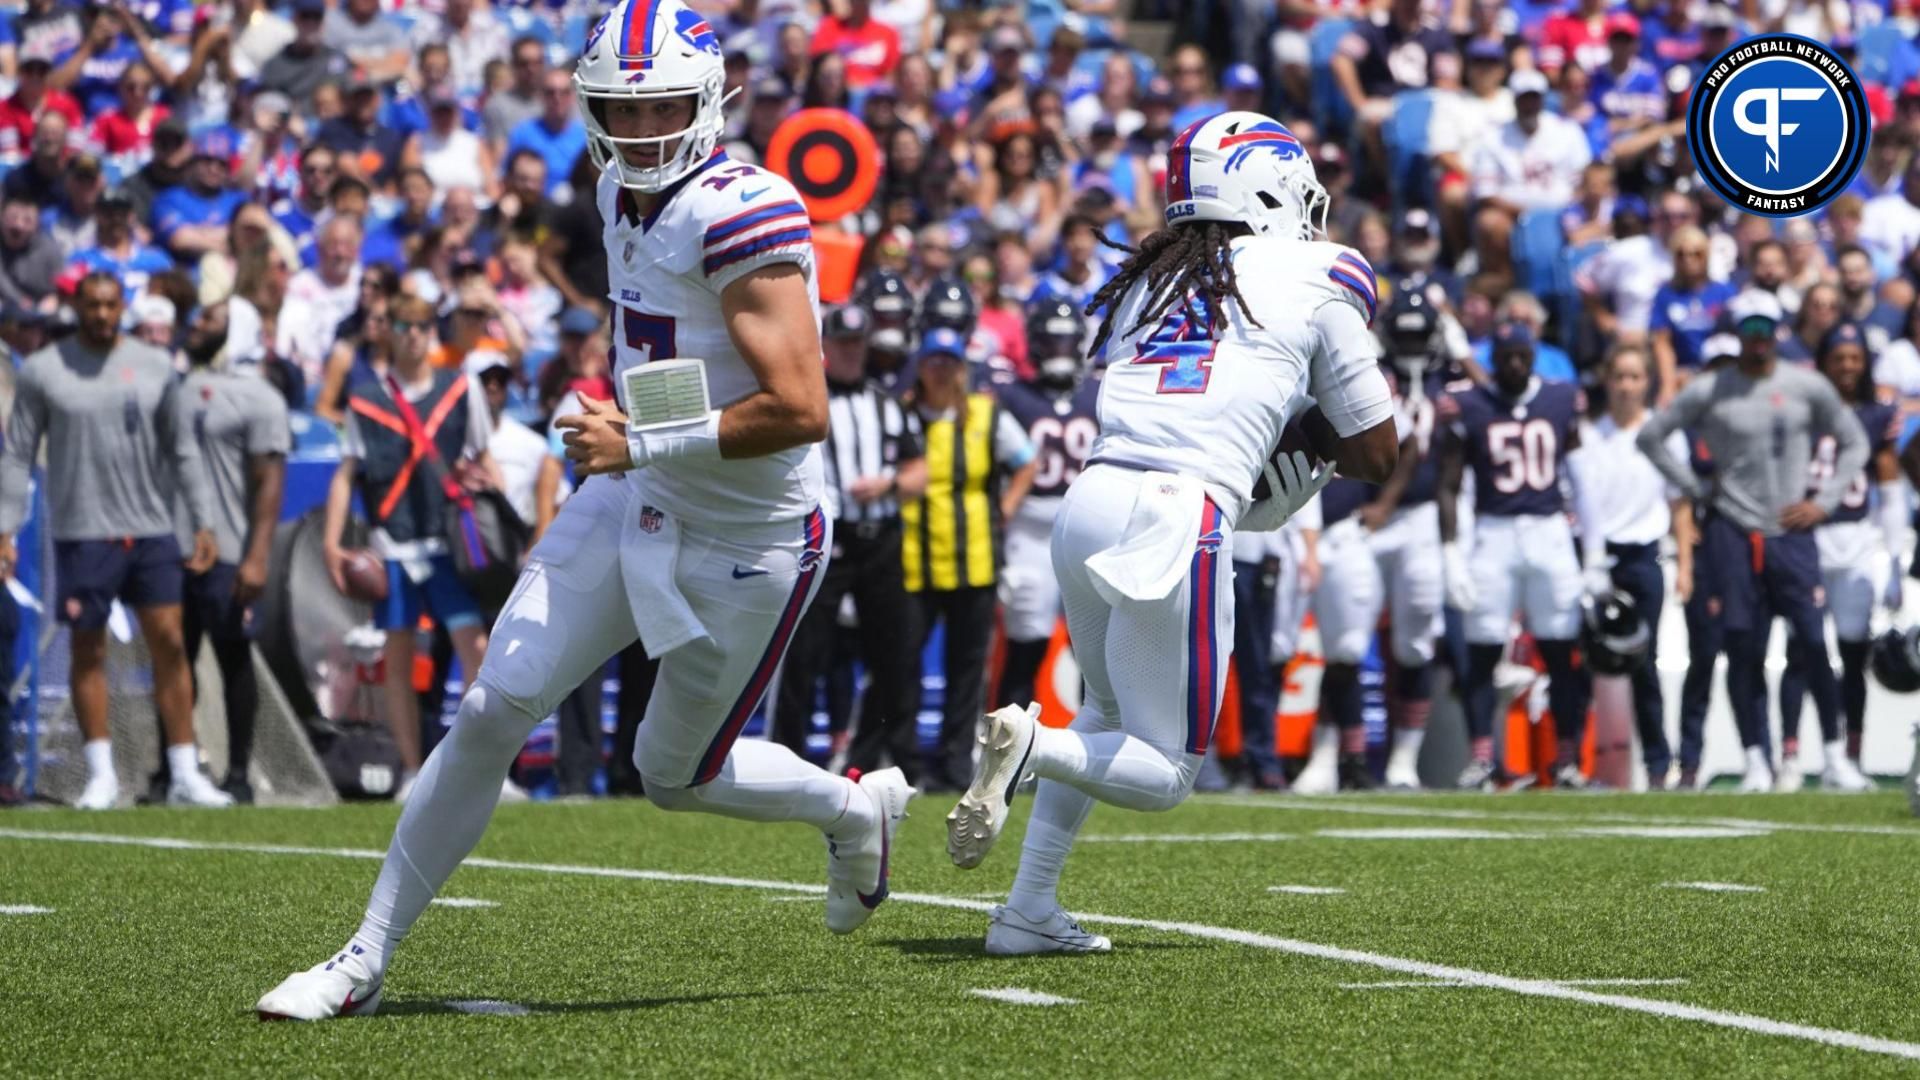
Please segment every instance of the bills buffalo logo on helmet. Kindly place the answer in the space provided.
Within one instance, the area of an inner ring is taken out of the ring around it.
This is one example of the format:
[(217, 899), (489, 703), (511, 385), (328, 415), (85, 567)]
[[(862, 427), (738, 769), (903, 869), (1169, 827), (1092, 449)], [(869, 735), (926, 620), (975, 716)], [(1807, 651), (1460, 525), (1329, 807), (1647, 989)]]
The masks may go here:
[(717, 37), (706, 20), (691, 10), (683, 9), (677, 12), (675, 30), (679, 37), (691, 47), (717, 55), (722, 53)]

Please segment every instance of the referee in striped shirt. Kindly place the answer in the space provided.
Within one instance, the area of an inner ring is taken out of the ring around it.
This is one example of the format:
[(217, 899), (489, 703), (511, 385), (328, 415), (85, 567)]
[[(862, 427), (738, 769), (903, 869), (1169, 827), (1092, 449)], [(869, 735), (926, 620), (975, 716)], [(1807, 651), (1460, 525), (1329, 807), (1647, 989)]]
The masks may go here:
[(788, 652), (775, 712), (774, 737), (804, 756), (817, 682), (830, 663), (843, 597), (852, 596), (859, 620), (860, 655), (871, 677), (847, 759), (848, 767), (869, 770), (879, 767), (885, 752), (913, 784), (921, 771), (914, 727), (920, 699), (914, 649), (919, 639), (915, 613), (904, 586), (900, 500), (919, 497), (926, 489), (926, 465), (918, 418), (866, 374), (869, 315), (859, 307), (845, 306), (830, 310), (824, 320), (823, 341), (829, 390), (830, 433), (823, 448), (829, 504), (834, 511), (833, 548), (824, 579)]

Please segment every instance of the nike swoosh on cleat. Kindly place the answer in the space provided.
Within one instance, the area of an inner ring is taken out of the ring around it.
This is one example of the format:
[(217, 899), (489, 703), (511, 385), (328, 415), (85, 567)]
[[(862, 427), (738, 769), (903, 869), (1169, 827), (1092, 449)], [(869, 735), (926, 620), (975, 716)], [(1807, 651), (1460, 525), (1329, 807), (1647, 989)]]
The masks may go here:
[(771, 572), (765, 569), (751, 569), (743, 571), (737, 564), (732, 570), (732, 577), (737, 580), (757, 576), (762, 576)]
[(380, 984), (376, 983), (371, 990), (357, 1001), (353, 997), (351, 989), (340, 1010), (340, 1015), (348, 1015), (366, 1006), (379, 992)]
[(754, 199), (771, 189), (768, 187), (762, 187), (762, 188), (741, 192), (741, 203), (749, 203)]

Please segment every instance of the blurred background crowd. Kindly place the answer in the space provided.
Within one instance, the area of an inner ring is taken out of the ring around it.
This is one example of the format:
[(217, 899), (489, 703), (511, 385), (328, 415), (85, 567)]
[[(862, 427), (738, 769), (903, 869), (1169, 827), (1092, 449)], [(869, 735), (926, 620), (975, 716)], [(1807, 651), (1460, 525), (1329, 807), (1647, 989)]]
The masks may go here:
[[(1168, 147), (1183, 126), (1225, 108), (1277, 115), (1307, 147), (1332, 201), (1328, 238), (1357, 248), (1377, 271), (1382, 297), (1419, 289), (1442, 312), (1450, 360), (1485, 359), (1496, 323), (1526, 322), (1538, 338), (1537, 373), (1598, 386), (1601, 361), (1616, 344), (1646, 342), (1658, 376), (1695, 366), (1735, 290), (1765, 290), (1781, 303), (1781, 355), (1800, 361), (1843, 319), (1865, 327), (1876, 380), (1920, 412), (1920, 356), (1911, 340), (1920, 271), (1920, 7), (1911, 0), (1520, 0), (689, 0), (720, 37), (731, 91), (726, 153), (759, 162), (781, 122), (804, 107), (844, 108), (871, 131), (881, 158), (874, 197), (833, 225), (862, 239), (853, 287), (829, 299), (828, 360), (842, 340), (843, 384), (877, 383), (897, 403), (873, 413), (888, 461), (926, 457), (932, 485), (961, 428), (969, 392), (1047, 383), (1041, 365), (1090, 320), (1069, 326), (1138, 240), (1159, 226)], [(267, 379), (288, 402), (294, 456), (333, 453), (353, 371), (384, 372), (417, 319), (395, 320), (396, 305), (428, 311), (431, 365), (476, 374), (495, 414), (492, 449), (522, 517), (543, 526), (568, 490), (547, 425), (569, 394), (610, 395), (606, 253), (570, 70), (603, 6), (574, 0), (334, 0), (77, 3), (31, 0), (0, 6), (0, 329), (15, 362), (75, 327), (75, 286), (102, 270), (124, 286), (124, 331), (156, 345)], [(1866, 164), (1850, 191), (1818, 215), (1780, 222), (1739, 214), (1700, 184), (1687, 157), (1683, 110), (1701, 66), (1746, 35), (1777, 28), (1832, 42), (1866, 82), (1875, 125)], [(937, 582), (932, 551), (914, 552), (933, 495), (857, 490), (866, 451), (845, 449), (850, 413), (829, 449), (844, 500), (842, 537), (905, 543), (902, 590), (920, 594), (905, 641), (944, 621), (950, 724), (929, 773), (944, 777), (971, 737), (957, 730), (1006, 661), (994, 559)], [(1027, 492), (1064, 490), (1092, 438), (1065, 404), (1050, 428), (1003, 401), (1023, 421), (991, 436), (996, 470), (984, 524), (996, 553)], [(905, 661), (882, 710), (913, 715), (919, 685)], [(810, 665), (859, 651), (801, 643)], [(927, 361), (952, 388), (925, 390)], [(867, 603), (904, 611), (904, 591)]]

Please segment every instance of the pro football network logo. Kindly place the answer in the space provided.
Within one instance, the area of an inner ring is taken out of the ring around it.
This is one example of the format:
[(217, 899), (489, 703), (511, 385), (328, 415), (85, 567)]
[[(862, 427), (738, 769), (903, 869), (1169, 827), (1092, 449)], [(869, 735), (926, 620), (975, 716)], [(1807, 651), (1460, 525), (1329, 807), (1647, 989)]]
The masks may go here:
[(1774, 33), (1749, 38), (1715, 58), (1693, 90), (1687, 117), (1687, 134), (1694, 163), (1709, 186), (1726, 201), (1745, 212), (1772, 217), (1795, 217), (1815, 211), (1844, 192), (1862, 165), (1871, 127), (1863, 87), (1848, 64), (1826, 45), (1796, 34)]

